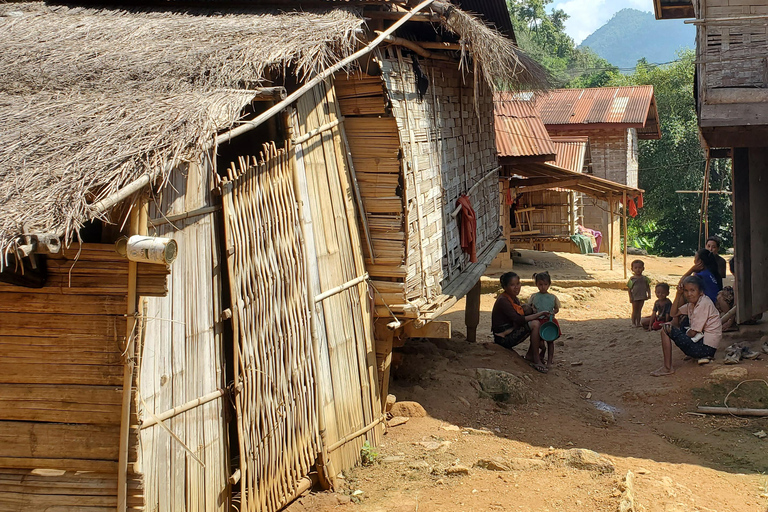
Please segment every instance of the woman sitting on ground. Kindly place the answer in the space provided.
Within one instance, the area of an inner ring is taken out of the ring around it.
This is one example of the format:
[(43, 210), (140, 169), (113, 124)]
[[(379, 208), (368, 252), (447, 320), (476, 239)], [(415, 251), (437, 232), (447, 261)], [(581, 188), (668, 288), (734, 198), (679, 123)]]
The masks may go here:
[(547, 373), (548, 369), (542, 362), (540, 357), (541, 339), (539, 332), (541, 320), (548, 316), (548, 312), (533, 313), (529, 306), (523, 307), (518, 298), (521, 288), (519, 276), (513, 272), (507, 272), (500, 277), (500, 284), (504, 291), (497, 299), (492, 310), (492, 331), (494, 335), (494, 342), (506, 348), (511, 350), (530, 336), (530, 346), (525, 358), (533, 368), (542, 373)]
[[(665, 324), (661, 332), (661, 339), (664, 365), (650, 374), (654, 376), (672, 375), (675, 371), (672, 361), (672, 342), (676, 345), (689, 357), (706, 362), (713, 358), (722, 338), (722, 325), (719, 313), (713, 302), (704, 292), (704, 283), (699, 276), (690, 276), (683, 279), (683, 292), (688, 302), (680, 308), (679, 313), (671, 323)], [(690, 325), (687, 330), (680, 329), (680, 315), (687, 315), (690, 321)]]
[(701, 278), (703, 285), (703, 292), (713, 303), (717, 303), (717, 295), (723, 287), (717, 261), (712, 253), (706, 249), (701, 249), (695, 253), (694, 261), (694, 265), (680, 280), (671, 312), (672, 316), (677, 316), (679, 308), (686, 302), (683, 290), (683, 283), (686, 278), (692, 275)]

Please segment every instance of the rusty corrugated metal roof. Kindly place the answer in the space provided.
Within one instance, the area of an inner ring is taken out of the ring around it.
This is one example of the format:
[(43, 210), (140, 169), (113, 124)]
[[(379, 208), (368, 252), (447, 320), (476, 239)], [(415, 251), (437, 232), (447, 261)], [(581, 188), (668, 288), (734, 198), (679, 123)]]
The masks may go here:
[(554, 165), (574, 172), (583, 172), (585, 165), (589, 163), (589, 141), (588, 137), (551, 137), (556, 151), (556, 157)]
[(636, 128), (641, 139), (661, 138), (653, 86), (646, 86), (589, 88), (585, 89), (562, 89), (550, 91), (536, 98), (536, 107), (545, 125), (564, 129), (587, 128), (594, 124), (596, 128)]
[(555, 160), (555, 147), (551, 140), (543, 123), (535, 109), (532, 101), (527, 100), (525, 96), (507, 92), (495, 93), (494, 101), (495, 109), (495, 125), (497, 150), (500, 157), (539, 157), (543, 160)]

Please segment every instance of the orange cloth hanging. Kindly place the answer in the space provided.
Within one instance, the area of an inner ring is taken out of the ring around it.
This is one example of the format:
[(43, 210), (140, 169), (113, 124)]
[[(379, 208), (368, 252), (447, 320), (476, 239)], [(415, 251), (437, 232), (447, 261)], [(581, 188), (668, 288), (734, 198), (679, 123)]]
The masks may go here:
[(641, 193), (637, 201), (637, 207), (639, 208), (643, 208), (643, 203), (644, 205), (643, 198), (643, 194)]
[(470, 255), (470, 263), (478, 262), (476, 250), (476, 236), (477, 223), (476, 214), (471, 205), (471, 202), (468, 196), (463, 195), (458, 198), (457, 203), (462, 208), (460, 213), (461, 217), (461, 222), (459, 223), (460, 231), (460, 243), (462, 250)]
[(638, 215), (638, 212), (637, 207), (634, 200), (627, 198), (628, 215), (634, 218)]

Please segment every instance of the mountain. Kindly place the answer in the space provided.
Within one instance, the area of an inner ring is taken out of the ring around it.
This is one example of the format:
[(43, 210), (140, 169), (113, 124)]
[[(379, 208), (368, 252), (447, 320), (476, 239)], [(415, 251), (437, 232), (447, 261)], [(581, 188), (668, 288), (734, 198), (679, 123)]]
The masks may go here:
[(639, 59), (644, 57), (651, 63), (663, 63), (675, 60), (677, 51), (682, 48), (695, 48), (695, 29), (693, 25), (686, 25), (680, 20), (656, 20), (652, 13), (626, 8), (619, 11), (605, 24), (585, 39), (580, 46), (590, 48), (601, 57), (619, 68), (633, 68)]

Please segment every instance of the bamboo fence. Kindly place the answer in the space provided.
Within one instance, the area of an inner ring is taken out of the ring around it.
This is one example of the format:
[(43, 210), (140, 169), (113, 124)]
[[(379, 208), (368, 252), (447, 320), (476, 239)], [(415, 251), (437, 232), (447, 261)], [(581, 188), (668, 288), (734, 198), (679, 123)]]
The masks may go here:
[[(151, 198), (149, 215), (158, 225), (150, 222), (149, 235), (171, 237), (178, 241), (179, 253), (172, 267), (167, 297), (147, 299), (147, 308), (140, 312), (145, 318), (145, 333), (139, 357), (139, 417), (143, 424), (158, 416), (222, 388), (225, 384), (224, 369), (224, 350), (220, 324), (222, 288), (219, 251), (220, 234), (214, 209), (201, 210), (207, 213), (167, 222), (165, 220), (212, 205), (209, 164), (190, 164), (172, 171), (169, 183), (158, 196)], [(229, 453), (224, 410), (228, 402), (224, 396), (172, 415), (162, 423), (179, 439), (174, 439), (166, 429), (156, 424), (141, 428), (140, 454), (148, 509), (159, 511), (228, 511), (229, 489)], [(206, 465), (198, 463), (187, 449)]]
[(240, 511), (276, 511), (292, 499), (302, 478), (308, 474), (318, 452), (315, 395), (315, 375), (310, 328), (310, 300), (306, 288), (306, 270), (291, 169), (286, 151), (266, 144), (259, 157), (242, 157), (228, 169), (222, 186), (230, 288), (235, 336), (235, 385), (239, 390), (235, 397), (239, 442), (241, 482)]

